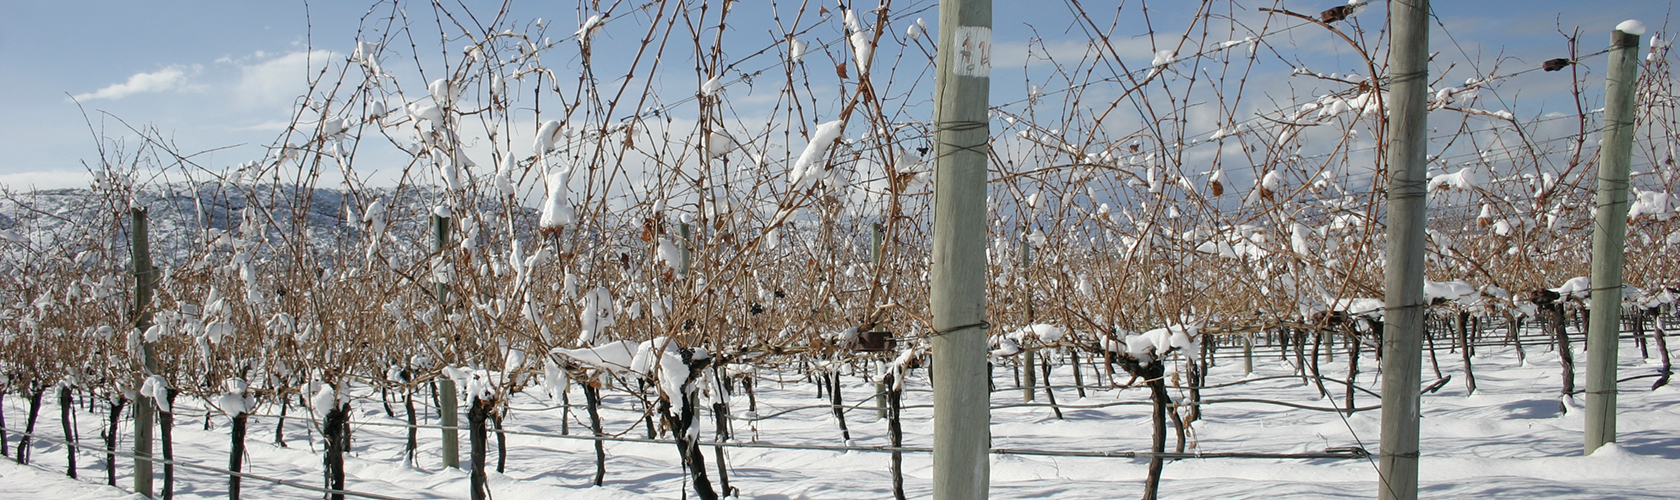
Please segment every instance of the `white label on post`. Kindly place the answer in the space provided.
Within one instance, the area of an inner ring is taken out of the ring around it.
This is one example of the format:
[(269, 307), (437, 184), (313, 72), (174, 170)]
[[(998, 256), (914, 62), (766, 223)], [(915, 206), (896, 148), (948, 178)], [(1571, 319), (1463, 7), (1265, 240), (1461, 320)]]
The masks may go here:
[(992, 47), (991, 40), (992, 30), (987, 27), (962, 26), (957, 28), (954, 40), (957, 52), (954, 62), (953, 74), (960, 76), (967, 76), (981, 78), (989, 78), (991, 68), (990, 53)]

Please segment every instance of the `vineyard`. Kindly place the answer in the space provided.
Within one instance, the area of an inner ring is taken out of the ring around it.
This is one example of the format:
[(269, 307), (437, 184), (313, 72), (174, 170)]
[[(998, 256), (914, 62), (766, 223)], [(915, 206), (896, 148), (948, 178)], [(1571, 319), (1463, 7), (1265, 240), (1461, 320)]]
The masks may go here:
[[(889, 0), (873, 6), (722, 2), (582, 2), (562, 20), (504, 9), (375, 2), (354, 33), (331, 33), (311, 82), (267, 156), (229, 165), (177, 146), (167, 131), (131, 125), (99, 137), (88, 189), (0, 192), (0, 446), (11, 459), (158, 497), (571, 498), (868, 498), (929, 496), (932, 433), (930, 277), (937, 140), (933, 117), (937, 3)], [(993, 495), (997, 496), (1366, 497), (1375, 489), (1386, 250), (1387, 6), (1358, 0), (1328, 10), (1204, 1), (1193, 15), (1170, 19), (1140, 6), (1057, 5), (1080, 49), (1037, 38), (1025, 45), (1020, 95), (993, 92), (988, 122), (984, 325), (989, 344)], [(1422, 397), (1425, 495), (1672, 498), (1680, 463), (1669, 338), (1680, 296), (1680, 220), (1675, 219), (1680, 116), (1668, 43), (1656, 29), (1640, 56), (1620, 312), (1622, 440), (1610, 450), (1579, 458), (1583, 392), (1576, 360), (1588, 330), (1591, 254), (1604, 110), (1602, 31), (1560, 30), (1557, 60), (1473, 62), (1442, 54), (1429, 73), (1426, 357)], [(1518, 115), (1513, 96), (1535, 87), (1562, 89), (1568, 108)], [(35, 473), (8, 467), (0, 479)]]

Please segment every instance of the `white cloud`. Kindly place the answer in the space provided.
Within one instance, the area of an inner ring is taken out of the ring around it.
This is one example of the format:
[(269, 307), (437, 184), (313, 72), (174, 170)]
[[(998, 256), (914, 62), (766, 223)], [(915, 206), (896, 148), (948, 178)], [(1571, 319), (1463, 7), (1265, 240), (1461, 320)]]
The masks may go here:
[(74, 98), (80, 100), (111, 99), (120, 99), (127, 96), (140, 93), (156, 93), (179, 90), (187, 88), (187, 73), (183, 66), (171, 66), (158, 71), (137, 73), (131, 76), (125, 82), (111, 85), (90, 93), (76, 94)]
[(235, 127), (234, 130), (245, 131), (270, 132), (277, 132), (284, 131), (292, 125), (291, 121), (275, 120), (270, 120), (255, 124), (239, 127)]
[(0, 185), (15, 191), (27, 191), (35, 189), (46, 190), (66, 188), (84, 188), (91, 185), (92, 177), (87, 171), (33, 171), (31, 172), (19, 172), (0, 174)]
[(240, 79), (233, 89), (235, 102), (245, 108), (263, 108), (281, 106), (289, 107), (308, 91), (308, 79), (316, 75), (327, 63), (343, 59), (339, 54), (325, 50), (291, 52), (269, 59), (264, 59), (265, 54), (261, 52), (256, 53), (257, 62), (240, 64)]

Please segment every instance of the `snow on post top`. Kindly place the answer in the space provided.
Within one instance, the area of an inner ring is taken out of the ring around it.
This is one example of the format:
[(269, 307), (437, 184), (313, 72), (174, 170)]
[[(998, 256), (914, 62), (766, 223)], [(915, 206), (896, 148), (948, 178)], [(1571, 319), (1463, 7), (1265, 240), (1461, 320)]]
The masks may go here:
[(1642, 36), (1646, 31), (1646, 26), (1641, 21), (1629, 19), (1622, 22), (1616, 26), (1616, 30), (1635, 36)]

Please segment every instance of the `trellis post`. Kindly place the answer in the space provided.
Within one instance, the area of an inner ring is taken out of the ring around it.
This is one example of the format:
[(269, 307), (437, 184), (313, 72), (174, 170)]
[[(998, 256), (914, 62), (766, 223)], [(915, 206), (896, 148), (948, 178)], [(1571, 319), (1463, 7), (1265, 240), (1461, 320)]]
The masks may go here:
[[(151, 327), (152, 321), (151, 305), (155, 274), (149, 254), (148, 214), (146, 210), (134, 205), (130, 208), (131, 226), (131, 263), (136, 281), (133, 308), (135, 334), (139, 339), (138, 345), (142, 366), (141, 380), (156, 371), (156, 365), (151, 346), (144, 341), (143, 332)], [(153, 475), (152, 451), (154, 411), (151, 399), (142, 395), (135, 398), (133, 411), (134, 419), (134, 434), (133, 453), (135, 457), (135, 468), (133, 478), (134, 491), (146, 497), (152, 497)]]
[(940, 4), (935, 121), (936, 165), (930, 302), (931, 306), (934, 401), (933, 496), (940, 500), (976, 500), (986, 498), (989, 486), (989, 395), (986, 366), (985, 277), (985, 225), (989, 139), (988, 111), (992, 12), (990, 0), (948, 0)]
[(1621, 317), (1623, 256), (1625, 244), (1631, 150), (1636, 119), (1634, 111), (1639, 62), (1639, 49), (1644, 26), (1636, 21), (1626, 21), (1613, 30), (1608, 72), (1603, 128), (1603, 143), (1600, 155), (1596, 201), (1597, 211), (1593, 234), (1591, 265), (1591, 313), (1588, 318), (1588, 355), (1584, 453), (1590, 455), (1604, 444), (1616, 441), (1616, 424), (1618, 341)]
[(1426, 158), (1429, 6), (1428, 0), (1395, 0), (1390, 3), (1391, 40), (1389, 62), (1391, 80), (1388, 99), (1387, 154), (1388, 183), (1387, 258), (1385, 269), (1385, 314), (1382, 367), (1383, 381), (1379, 475), (1379, 498), (1385, 500), (1416, 500), (1418, 478), (1421, 357), (1426, 302), (1423, 293), (1427, 196), (1427, 162)]

